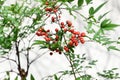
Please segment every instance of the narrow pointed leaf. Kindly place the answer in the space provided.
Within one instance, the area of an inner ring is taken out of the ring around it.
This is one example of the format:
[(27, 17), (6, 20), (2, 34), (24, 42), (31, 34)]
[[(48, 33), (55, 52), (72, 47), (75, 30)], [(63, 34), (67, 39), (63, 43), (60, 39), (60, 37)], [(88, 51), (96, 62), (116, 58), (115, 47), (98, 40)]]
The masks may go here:
[(120, 51), (120, 49), (119, 49), (115, 46), (110, 46), (106, 49), (108, 49), (108, 51), (113, 50)]
[(18, 80), (18, 76), (16, 76), (15, 80)]
[(104, 14), (99, 16), (98, 19), (99, 20), (100, 20), (107, 15), (110, 11), (109, 11), (105, 13)]
[(35, 44), (34, 42), (33, 45), (45, 44), (47, 42), (40, 40), (35, 40)]
[(114, 24), (107, 24), (102, 28), (105, 30), (112, 30), (120, 25)]
[(107, 2), (107, 1), (103, 3), (95, 9), (94, 14), (100, 10)]
[(88, 5), (92, 0), (85, 0)]
[(31, 80), (35, 80), (34, 76), (31, 74), (30, 79)]
[(84, 2), (84, 0), (78, 0), (78, 7), (81, 7)]

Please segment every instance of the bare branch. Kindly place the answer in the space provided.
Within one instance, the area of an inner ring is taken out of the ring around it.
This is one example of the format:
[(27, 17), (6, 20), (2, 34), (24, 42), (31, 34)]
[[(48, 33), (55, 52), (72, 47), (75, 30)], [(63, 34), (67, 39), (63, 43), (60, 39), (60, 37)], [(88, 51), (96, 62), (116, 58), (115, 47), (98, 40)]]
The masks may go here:
[(32, 60), (29, 64), (31, 64), (41, 57), (49, 51), (48, 49), (47, 51), (42, 54), (39, 54), (36, 58)]

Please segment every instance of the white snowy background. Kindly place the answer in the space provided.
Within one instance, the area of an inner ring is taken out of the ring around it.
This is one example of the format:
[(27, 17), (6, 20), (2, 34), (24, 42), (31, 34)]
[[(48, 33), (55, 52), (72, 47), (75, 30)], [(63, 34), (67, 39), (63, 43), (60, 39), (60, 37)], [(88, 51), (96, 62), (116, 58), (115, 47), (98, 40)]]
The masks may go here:
[[(78, 54), (82, 53), (86, 53), (88, 58), (92, 60), (98, 60), (97, 64), (91, 71), (87, 72), (91, 74), (95, 77), (96, 77), (96, 72), (100, 72), (105, 69), (109, 69), (114, 68), (114, 67), (119, 68), (118, 72), (120, 73), (120, 52), (114, 51), (112, 51), (108, 52), (106, 48), (97, 43), (93, 42), (89, 42), (82, 45), (80, 43), (76, 49), (75, 53), (79, 53)], [(69, 68), (69, 64), (64, 55), (54, 54), (56, 55), (50, 56), (48, 55), (50, 54), (46, 54), (42, 56), (38, 60), (34, 62), (30, 68), (30, 70), (29, 72), (33, 74), (35, 76), (36, 80), (40, 80), (44, 77), (50, 75), (51, 75), (59, 71), (68, 69)], [(120, 0), (108, 0), (108, 1), (108, 2), (101, 11), (98, 12), (98, 15), (103, 13), (107, 11), (111, 11), (107, 16), (106, 18), (110, 18), (114, 23), (120, 24)], [(67, 19), (71, 20), (76, 27), (77, 30), (84, 31), (84, 30), (82, 26), (86, 25), (85, 24), (83, 20), (79, 18), (80, 17), (79, 15), (76, 17), (79, 17), (75, 20), (67, 14), (65, 13), (67, 12), (63, 12), (63, 16), (61, 17), (64, 17), (63, 20), (67, 20)], [(4, 76), (3, 72), (12, 68), (14, 69), (16, 66), (13, 64), (11, 63), (10, 65), (9, 61), (4, 61), (0, 60), (0, 80), (2, 80), (3, 75)], [(109, 33), (111, 37), (112, 38), (116, 40), (120, 35), (120, 27), (117, 27), (114, 32), (112, 31)], [(96, 7), (105, 1), (107, 1), (107, 0), (97, 0), (93, 0), (94, 4), (95, 8)], [(15, 0), (7, 0), (5, 4), (10, 5), (8, 4), (15, 3)], [(87, 8), (81, 11), (79, 11), (85, 14), (83, 15), (87, 15), (85, 12), (89, 10)], [(39, 50), (41, 51), (36, 51), (36, 54), (38, 54), (47, 51), (45, 50)], [(21, 56), (23, 62), (22, 66), (24, 67), (25, 63), (26, 64), (24, 59), (25, 59), (23, 55), (22, 58)], [(67, 78), (63, 80), (74, 80), (70, 77), (65, 77)], [(34, 56), (31, 52), (31, 59), (37, 56), (34, 53)], [(32, 3), (32, 6), (34, 6), (38, 3)], [(98, 76), (98, 80), (104, 80), (99, 77)], [(15, 55), (11, 55), (11, 57), (15, 58)], [(15, 77), (15, 76), (14, 72), (12, 76)], [(25, 22), (28, 23), (29, 21), (29, 20)], [(19, 1), (21, 0), (17, 0)], [(12, 78), (11, 80), (13, 80)]]

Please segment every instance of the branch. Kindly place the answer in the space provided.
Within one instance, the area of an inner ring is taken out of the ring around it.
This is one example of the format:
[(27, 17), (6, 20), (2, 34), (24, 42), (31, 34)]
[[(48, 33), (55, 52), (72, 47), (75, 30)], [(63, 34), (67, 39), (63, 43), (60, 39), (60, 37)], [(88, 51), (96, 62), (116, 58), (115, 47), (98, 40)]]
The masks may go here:
[(19, 48), (18, 49), (19, 45), (19, 42), (16, 41), (15, 44), (16, 50), (16, 54), (18, 58), (18, 68), (19, 74), (21, 72), (21, 68), (20, 59)]
[(16, 60), (12, 59), (11, 59), (8, 57), (6, 57), (2, 56), (1, 58), (7, 59), (0, 62), (2, 62), (8, 60), (15, 62), (17, 64)]
[(40, 55), (39, 55), (28, 64), (30, 65), (31, 64), (41, 57), (49, 51), (48, 49), (47, 51)]
[(29, 62), (29, 49), (27, 49), (27, 56), (26, 54), (27, 62), (27, 66), (26, 75), (28, 75), (30, 65)]

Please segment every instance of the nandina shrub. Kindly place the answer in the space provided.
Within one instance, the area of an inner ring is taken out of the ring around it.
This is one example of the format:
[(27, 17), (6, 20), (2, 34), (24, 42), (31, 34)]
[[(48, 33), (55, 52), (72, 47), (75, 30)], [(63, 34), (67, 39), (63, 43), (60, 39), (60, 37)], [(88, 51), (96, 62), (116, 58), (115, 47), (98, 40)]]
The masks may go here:
[[(114, 41), (110, 38), (104, 34), (120, 25), (118, 25), (111, 22), (110, 19), (104, 19), (104, 16), (108, 14), (108, 12), (104, 13), (99, 16), (97, 16), (98, 18), (94, 17), (95, 15), (107, 2), (101, 3), (98, 7), (94, 8), (95, 7), (90, 7), (88, 12), (88, 16), (84, 15), (78, 11), (81, 10), (85, 7), (82, 5), (86, 5), (92, 4), (92, 0), (79, 0), (75, 1), (78, 2), (73, 4), (74, 0), (36, 0), (32, 2), (36, 2), (41, 4), (32, 8), (30, 7), (31, 3), (30, 2), (29, 4), (27, 0), (25, 1), (23, 0), (21, 5), (19, 2), (17, 2), (8, 6), (4, 5), (5, 0), (1, 1), (0, 2), (0, 10), (1, 8), (0, 15), (0, 38), (1, 58), (8, 60), (15, 63), (16, 67), (17, 70), (11, 69), (10, 71), (6, 71), (7, 75), (7, 77), (3, 79), (6, 80), (10, 80), (11, 76), (9, 75), (12, 73), (16, 73), (17, 75), (15, 79), (16, 80), (27, 80), (28, 74), (31, 74), (30, 76), (30, 80), (35, 80), (35, 79), (31, 72), (29, 72), (29, 69), (33, 62), (40, 58), (40, 56), (45, 53), (40, 54), (32, 60), (30, 59), (31, 55), (30, 54), (37, 47), (41, 48), (39, 49), (44, 49), (49, 51), (49, 55), (47, 56), (53, 56), (57, 53), (61, 55), (64, 55), (69, 62), (70, 64), (71, 69), (69, 70), (61, 71), (50, 76), (41, 79), (45, 80), (49, 80), (52, 76), (52, 80), (64, 80), (64, 76), (69, 75), (73, 76), (74, 77), (70, 80), (91, 80), (96, 79), (98, 78), (94, 78), (91, 74), (83, 73), (81, 73), (85, 71), (83, 70), (91, 69), (93, 65), (94, 66), (97, 61), (98, 60), (87, 60), (86, 55), (87, 54), (74, 54), (75, 49), (79, 44), (84, 45), (85, 43), (94, 41), (106, 46), (106, 48), (109, 50), (107, 51), (114, 50), (120, 51), (119, 47), (118, 49), (116, 45), (116, 44), (120, 44), (119, 40), (115, 41)], [(80, 18), (81, 18), (86, 22), (85, 31), (82, 31), (75, 29), (74, 22), (72, 22), (72, 20), (67, 19), (61, 20), (64, 18), (62, 12), (63, 14), (63, 10), (68, 11), (69, 15), (70, 16), (74, 17), (75, 21), (77, 17), (78, 18), (75, 14), (75, 13), (81, 16)], [(112, 68), (114, 69), (102, 71), (104, 72), (103, 73), (97, 72), (98, 76), (100, 76), (106, 79), (115, 79), (119, 78), (119, 74), (114, 71), (118, 68)], [(24, 55), (26, 59), (26, 65), (24, 69), (21, 61), (21, 57)], [(30, 24), (23, 25), (26, 19), (31, 20)], [(17, 55), (17, 59), (12, 59), (14, 58), (8, 57), (12, 54)], [(45, 27), (49, 24), (53, 25), (48, 28)], [(21, 44), (25, 44), (22, 47)], [(84, 63), (88, 63), (86, 64), (84, 66)], [(37, 37), (38, 39), (35, 38)], [(112, 44), (114, 43), (115, 45)]]

